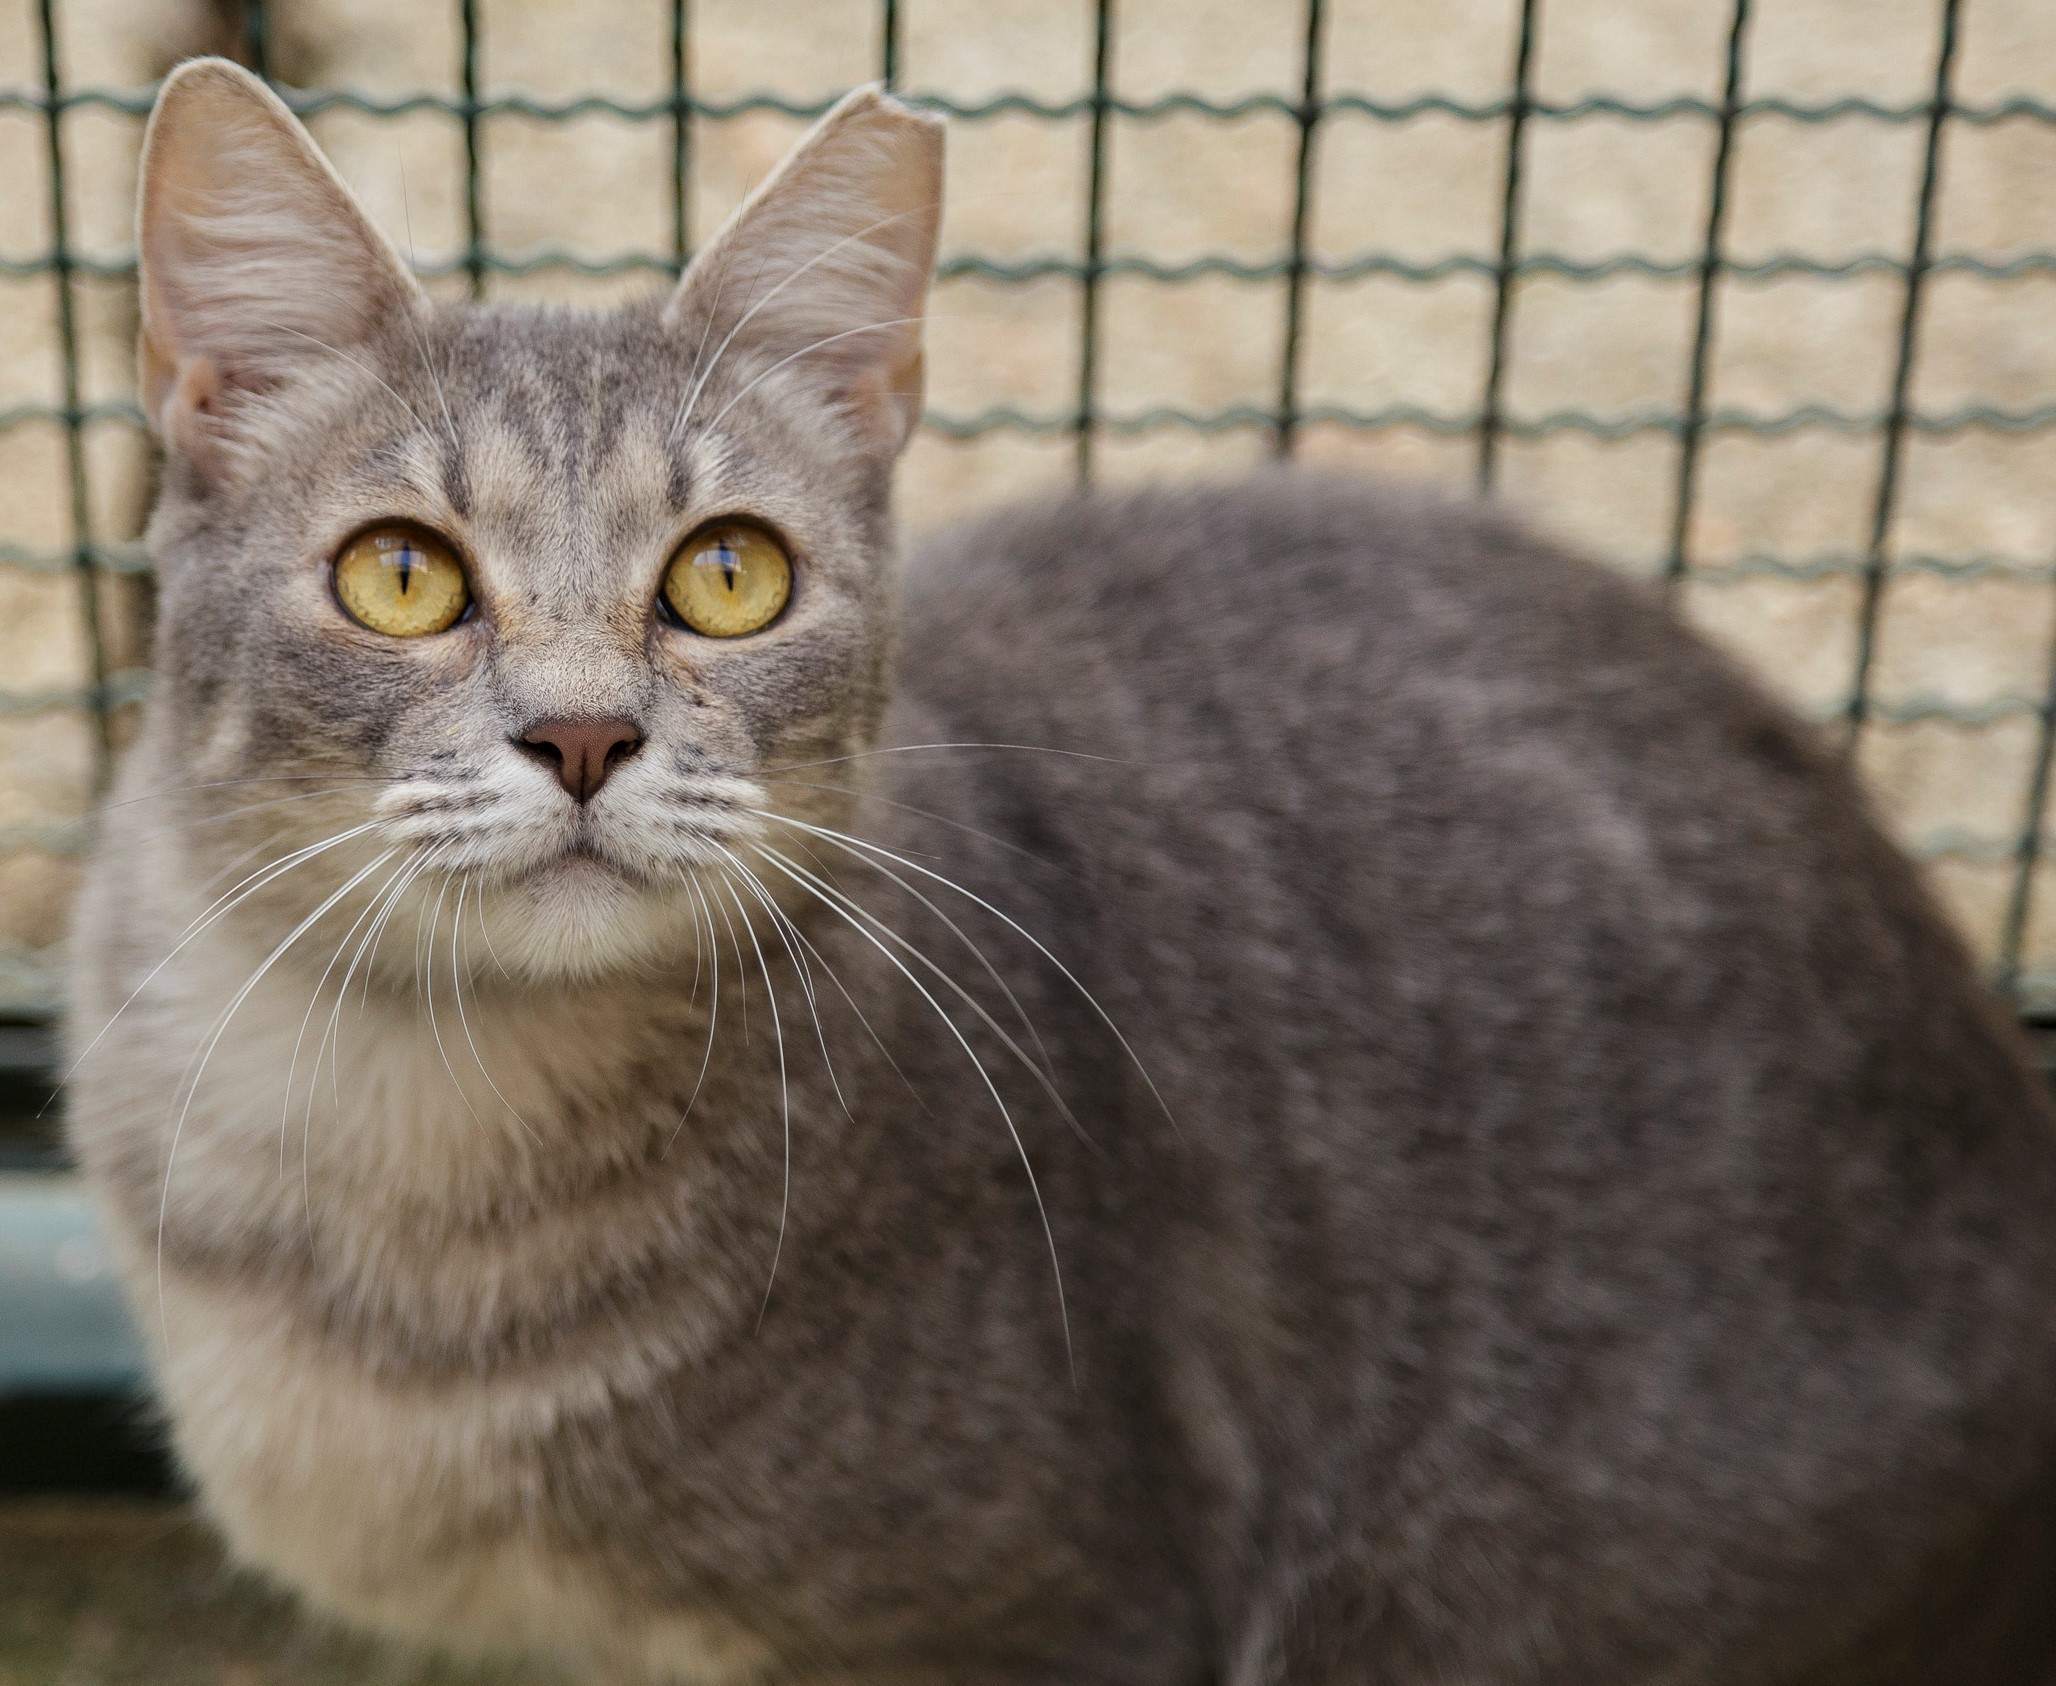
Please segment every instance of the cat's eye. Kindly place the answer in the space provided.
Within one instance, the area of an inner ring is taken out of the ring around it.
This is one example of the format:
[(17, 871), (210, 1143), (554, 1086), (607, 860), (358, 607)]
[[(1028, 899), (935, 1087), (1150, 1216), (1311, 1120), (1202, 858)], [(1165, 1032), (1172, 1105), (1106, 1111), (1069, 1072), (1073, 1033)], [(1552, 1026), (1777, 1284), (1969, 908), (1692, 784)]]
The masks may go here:
[(763, 528), (725, 521), (699, 530), (682, 546), (670, 562), (661, 587), (664, 604), (683, 626), (708, 637), (731, 638), (759, 631), (777, 617), (791, 596), (793, 570), (785, 548)]
[(441, 632), (457, 622), (472, 602), (465, 571), (450, 547), (433, 535), (416, 528), (395, 525), (371, 529), (353, 538), (335, 558), (333, 573), (336, 596), (350, 616), (371, 630), (397, 637), (419, 637)]

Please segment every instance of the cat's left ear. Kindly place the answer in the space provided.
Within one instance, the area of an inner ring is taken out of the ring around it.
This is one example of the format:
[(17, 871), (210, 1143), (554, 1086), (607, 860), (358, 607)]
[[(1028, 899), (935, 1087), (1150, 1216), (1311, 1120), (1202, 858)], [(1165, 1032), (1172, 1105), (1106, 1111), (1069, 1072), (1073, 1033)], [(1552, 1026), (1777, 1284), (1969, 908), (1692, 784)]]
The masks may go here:
[(858, 89), (834, 106), (721, 228), (693, 263), (665, 308), (664, 319), (698, 349), (688, 381), (708, 389), (690, 407), (708, 421), (753, 381), (798, 391), (844, 416), (862, 450), (888, 459), (901, 449), (920, 417), (923, 385), (922, 324), (935, 261), (942, 195), (943, 125), (940, 117), (914, 110), (874, 86)]
[(218, 468), (250, 434), (240, 425), (250, 402), (321, 359), (348, 357), (396, 312), (419, 310), (424, 296), (394, 250), (288, 108), (256, 77), (224, 59), (199, 59), (182, 64), (164, 81), (145, 137), (138, 213), (141, 313), (138, 374), (145, 413), (168, 447), (206, 473)]

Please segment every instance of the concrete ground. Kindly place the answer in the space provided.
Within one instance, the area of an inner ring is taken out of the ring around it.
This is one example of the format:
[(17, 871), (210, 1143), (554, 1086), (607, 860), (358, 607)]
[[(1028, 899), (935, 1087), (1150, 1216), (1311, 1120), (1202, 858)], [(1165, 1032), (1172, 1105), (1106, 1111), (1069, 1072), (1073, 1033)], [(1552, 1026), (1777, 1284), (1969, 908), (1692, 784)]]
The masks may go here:
[(251, 1578), (227, 1568), (213, 1535), (182, 1507), (124, 1501), (30, 1501), (0, 1502), (0, 1686), (343, 1686), (548, 1686), (559, 1678), (532, 1672), (467, 1668), (394, 1651), (326, 1630)]

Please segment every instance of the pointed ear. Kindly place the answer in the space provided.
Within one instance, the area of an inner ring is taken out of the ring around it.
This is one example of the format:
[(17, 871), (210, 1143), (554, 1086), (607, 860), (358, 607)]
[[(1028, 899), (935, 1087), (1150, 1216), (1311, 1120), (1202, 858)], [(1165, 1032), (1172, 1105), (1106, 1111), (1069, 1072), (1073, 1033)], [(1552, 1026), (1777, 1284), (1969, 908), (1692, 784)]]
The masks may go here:
[(286, 106), (252, 75), (224, 59), (202, 59), (181, 64), (163, 84), (144, 139), (138, 221), (141, 315), (139, 384), (146, 414), (166, 444), (207, 473), (235, 443), (239, 405), (287, 380), (295, 367), (365, 342), (392, 312), (416, 310), (424, 297), (395, 252)]
[(808, 394), (846, 417), (861, 449), (888, 459), (902, 447), (919, 419), (922, 400), (922, 320), (935, 259), (942, 190), (943, 126), (941, 118), (916, 111), (872, 86), (850, 93), (823, 117), (770, 177), (737, 209), (696, 259), (666, 307), (665, 318), (700, 346), (693, 383), (708, 386), (707, 399), (688, 398), (689, 409), (704, 422), (755, 380)]

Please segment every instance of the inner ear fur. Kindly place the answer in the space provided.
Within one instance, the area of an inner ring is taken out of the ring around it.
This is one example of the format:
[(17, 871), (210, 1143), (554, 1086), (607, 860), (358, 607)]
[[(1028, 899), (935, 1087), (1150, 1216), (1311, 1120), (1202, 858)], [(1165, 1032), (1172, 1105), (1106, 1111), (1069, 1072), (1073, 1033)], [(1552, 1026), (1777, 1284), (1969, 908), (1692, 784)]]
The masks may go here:
[(863, 448), (888, 456), (899, 451), (920, 417), (923, 384), (922, 325), (936, 254), (943, 181), (943, 122), (871, 86), (855, 90), (830, 110), (724, 224), (686, 273), (665, 309), (666, 320), (705, 349), (695, 381), (708, 387), (692, 404), (704, 422), (748, 383), (774, 369), (842, 411)]
[(270, 389), (311, 359), (343, 354), (368, 339), (392, 312), (421, 309), (425, 298), (395, 251), (289, 109), (259, 79), (224, 59), (199, 59), (182, 64), (165, 80), (143, 143), (138, 219), (141, 316), (139, 383), (146, 414), (167, 445), (205, 467), (215, 465), (232, 440), (238, 400)]

